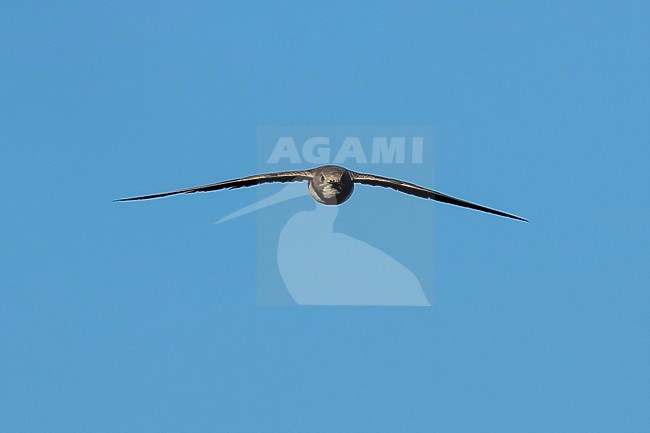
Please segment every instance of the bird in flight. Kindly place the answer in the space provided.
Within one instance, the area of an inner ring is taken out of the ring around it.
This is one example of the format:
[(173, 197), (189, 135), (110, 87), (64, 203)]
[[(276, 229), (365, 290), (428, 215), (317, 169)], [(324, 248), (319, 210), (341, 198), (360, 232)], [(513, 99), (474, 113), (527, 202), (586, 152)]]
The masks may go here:
[(360, 184), (390, 188), (413, 196), (433, 200), (527, 222), (529, 221), (520, 217), (463, 200), (410, 183), (400, 180), (356, 172), (334, 165), (326, 165), (309, 170), (280, 172), (261, 174), (194, 187), (167, 192), (114, 200), (120, 202), (151, 199), (186, 193), (203, 192), (225, 189), (233, 189), (266, 183), (283, 182), (298, 182), (307, 181), (309, 194), (318, 202), (325, 205), (340, 205), (350, 197), (354, 189), (355, 184)]

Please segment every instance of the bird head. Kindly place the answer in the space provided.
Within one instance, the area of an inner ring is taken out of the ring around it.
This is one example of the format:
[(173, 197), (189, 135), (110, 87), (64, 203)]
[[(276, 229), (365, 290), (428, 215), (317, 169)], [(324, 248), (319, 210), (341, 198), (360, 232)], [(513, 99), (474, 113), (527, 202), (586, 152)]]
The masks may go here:
[(339, 204), (346, 200), (352, 192), (353, 184), (350, 174), (346, 169), (336, 166), (324, 166), (314, 170), (310, 191), (315, 190), (312, 196), (323, 204)]

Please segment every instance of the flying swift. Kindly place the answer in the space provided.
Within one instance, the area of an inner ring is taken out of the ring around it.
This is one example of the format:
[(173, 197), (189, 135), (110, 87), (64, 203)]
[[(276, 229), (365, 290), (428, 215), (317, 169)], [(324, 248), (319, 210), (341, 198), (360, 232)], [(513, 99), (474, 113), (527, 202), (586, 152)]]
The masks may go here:
[(160, 193), (114, 200), (120, 202), (151, 199), (186, 193), (204, 192), (253, 186), (266, 183), (282, 182), (283, 183), (308, 181), (308, 192), (316, 202), (326, 205), (339, 205), (345, 202), (351, 195), (356, 184), (384, 187), (421, 198), (433, 200), (522, 221), (529, 222), (526, 219), (504, 212), (459, 199), (424, 187), (400, 180), (369, 174), (355, 172), (336, 165), (326, 165), (309, 170), (279, 172), (260, 174), (189, 188)]

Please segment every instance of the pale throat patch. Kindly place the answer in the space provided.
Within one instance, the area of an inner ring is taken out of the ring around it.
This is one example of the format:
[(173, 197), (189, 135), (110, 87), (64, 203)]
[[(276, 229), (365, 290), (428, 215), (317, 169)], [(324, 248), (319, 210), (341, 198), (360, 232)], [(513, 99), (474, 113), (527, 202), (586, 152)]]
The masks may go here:
[(328, 184), (324, 186), (323, 191), (323, 196), (326, 198), (333, 198), (340, 193), (339, 192), (338, 190), (337, 190), (329, 184)]
[[(322, 196), (327, 199), (335, 198), (339, 192), (329, 184), (325, 185), (322, 191)], [(311, 181), (308, 185), (308, 190), (313, 199), (320, 203), (326, 204), (316, 192), (313, 188)]]

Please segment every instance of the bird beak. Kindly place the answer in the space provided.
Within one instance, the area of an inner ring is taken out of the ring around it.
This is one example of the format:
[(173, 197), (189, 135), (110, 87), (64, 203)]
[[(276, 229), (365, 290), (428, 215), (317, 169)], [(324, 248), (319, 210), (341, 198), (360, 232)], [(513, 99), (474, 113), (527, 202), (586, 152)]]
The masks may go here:
[(330, 186), (331, 184), (333, 188), (340, 192), (341, 192), (342, 188), (340, 182), (334, 181), (330, 181)]

